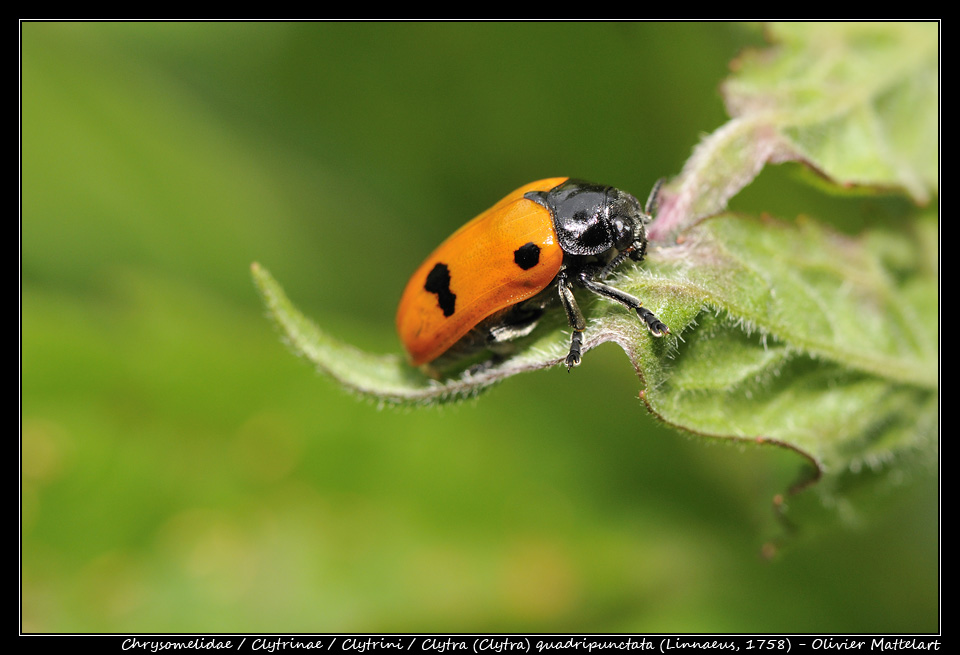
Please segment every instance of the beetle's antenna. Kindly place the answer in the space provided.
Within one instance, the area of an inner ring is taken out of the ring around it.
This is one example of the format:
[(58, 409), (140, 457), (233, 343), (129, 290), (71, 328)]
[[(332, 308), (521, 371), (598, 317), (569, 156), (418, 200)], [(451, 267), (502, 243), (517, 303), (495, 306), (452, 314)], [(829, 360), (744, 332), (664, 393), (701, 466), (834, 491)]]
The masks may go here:
[(631, 246), (621, 251), (605, 266), (601, 270), (598, 275), (598, 279), (604, 279), (626, 259), (635, 248), (631, 245)]
[(659, 178), (656, 182), (650, 193), (648, 199), (644, 208), (644, 212), (648, 221), (653, 219), (653, 214), (657, 211), (659, 200), (659, 193), (664, 183), (665, 178)]

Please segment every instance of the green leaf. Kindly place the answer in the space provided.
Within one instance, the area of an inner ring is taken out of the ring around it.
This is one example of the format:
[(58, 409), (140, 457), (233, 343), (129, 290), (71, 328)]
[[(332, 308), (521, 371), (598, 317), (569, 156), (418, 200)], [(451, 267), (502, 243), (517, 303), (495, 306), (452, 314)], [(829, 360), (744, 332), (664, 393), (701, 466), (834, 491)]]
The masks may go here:
[(802, 161), (842, 188), (868, 188), (906, 191), (917, 203), (926, 204), (937, 190), (938, 166), (938, 25), (934, 23), (793, 23), (769, 25), (768, 32), (776, 47), (762, 51), (749, 50), (734, 63), (736, 74), (722, 85), (727, 107), (733, 120), (704, 139), (687, 162), (681, 175), (665, 190), (660, 215), (650, 231), (651, 239), (665, 239), (697, 220), (723, 211), (731, 198), (754, 179), (768, 162)]
[[(824, 474), (879, 467), (903, 455), (935, 446), (937, 421), (938, 351), (935, 254), (928, 249), (936, 232), (936, 219), (930, 212), (895, 236), (879, 230), (852, 240), (809, 220), (792, 224), (727, 215), (710, 218), (689, 231), (682, 247), (668, 251), (675, 268), (671, 277), (685, 281), (690, 294), (700, 296), (704, 307), (669, 366), (656, 378), (647, 378), (646, 402), (665, 421), (700, 434), (780, 443), (807, 455)], [(900, 262), (892, 269), (885, 256), (895, 242)]]
[[(617, 305), (601, 301), (588, 305), (587, 349), (607, 340), (623, 346), (647, 389), (643, 396), (650, 410), (672, 425), (705, 435), (782, 443), (802, 453), (827, 472), (880, 464), (933, 438), (936, 424), (937, 348), (935, 262), (929, 248), (937, 226), (931, 213), (912, 226), (915, 234), (888, 234), (880, 230), (854, 240), (807, 220), (793, 224), (728, 215), (708, 219), (687, 232), (682, 246), (652, 252), (649, 265), (631, 269), (615, 281), (618, 287), (638, 295), (672, 327), (672, 337), (652, 339), (640, 321)], [(254, 264), (253, 275), (272, 314), (295, 350), (348, 388), (386, 403), (443, 401), (476, 393), (503, 377), (560, 363), (568, 345), (556, 315), (517, 356), (482, 372), (435, 380), (405, 364), (399, 356), (371, 356), (329, 337), (304, 318), (266, 271)], [(890, 269), (886, 255), (896, 247), (896, 270)]]

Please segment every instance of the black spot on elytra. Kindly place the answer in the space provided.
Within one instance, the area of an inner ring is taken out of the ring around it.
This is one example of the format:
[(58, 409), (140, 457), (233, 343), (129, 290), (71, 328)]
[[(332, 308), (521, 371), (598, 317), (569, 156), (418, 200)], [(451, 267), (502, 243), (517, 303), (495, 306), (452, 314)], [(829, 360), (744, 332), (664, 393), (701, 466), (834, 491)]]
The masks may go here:
[(541, 250), (539, 246), (531, 242), (529, 242), (519, 248), (514, 253), (514, 261), (522, 270), (529, 270), (538, 264)]
[(439, 305), (445, 317), (449, 317), (454, 314), (455, 309), (456, 295), (450, 291), (450, 283), (451, 279), (448, 267), (442, 263), (437, 263), (427, 276), (426, 282), (424, 287), (426, 291), (437, 295)]

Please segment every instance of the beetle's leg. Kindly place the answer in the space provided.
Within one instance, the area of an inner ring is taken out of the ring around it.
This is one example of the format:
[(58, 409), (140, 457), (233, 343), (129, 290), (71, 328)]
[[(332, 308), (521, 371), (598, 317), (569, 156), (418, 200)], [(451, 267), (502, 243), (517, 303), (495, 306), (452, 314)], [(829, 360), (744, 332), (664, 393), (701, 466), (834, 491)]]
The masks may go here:
[(575, 299), (566, 270), (562, 270), (557, 276), (558, 290), (561, 302), (565, 310), (568, 322), (572, 330), (571, 343), (569, 351), (565, 361), (568, 371), (574, 367), (580, 365), (582, 353), (582, 335), (586, 325), (584, 317)]
[(627, 307), (636, 311), (640, 318), (643, 319), (652, 335), (656, 337), (660, 337), (669, 334), (669, 328), (652, 312), (643, 307), (641, 302), (635, 297), (620, 290), (593, 279), (596, 273), (596, 269), (586, 269), (579, 276), (580, 283), (589, 290), (618, 302)]

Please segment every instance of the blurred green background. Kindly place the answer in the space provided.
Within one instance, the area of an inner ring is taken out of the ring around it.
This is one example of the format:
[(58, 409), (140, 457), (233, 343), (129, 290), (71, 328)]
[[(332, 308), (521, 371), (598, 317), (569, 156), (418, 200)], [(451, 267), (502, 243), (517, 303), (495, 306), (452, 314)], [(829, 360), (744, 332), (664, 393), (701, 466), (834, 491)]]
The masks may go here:
[[(759, 557), (762, 545), (779, 534), (770, 501), (800, 475), (800, 458), (775, 449), (720, 447), (659, 427), (637, 401), (638, 383), (621, 351), (611, 343), (591, 352), (573, 375), (556, 369), (513, 378), (472, 403), (413, 411), (382, 409), (346, 394), (284, 348), (265, 313), (248, 271), (257, 260), (274, 274), (298, 306), (332, 334), (375, 352), (399, 351), (392, 316), (407, 276), (430, 250), (460, 224), (523, 182), (554, 175), (575, 175), (645, 194), (657, 177), (676, 175), (700, 136), (725, 122), (718, 86), (740, 48), (761, 42), (756, 28), (719, 23), (623, 24), (23, 23), (22, 28), (22, 630), (39, 631), (934, 631), (938, 629), (937, 489), (932, 475), (906, 486), (884, 510), (853, 526), (804, 526), (772, 562)], [(810, 193), (792, 178), (773, 171), (762, 176), (749, 195), (759, 206)]]

